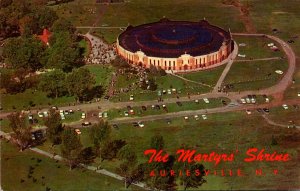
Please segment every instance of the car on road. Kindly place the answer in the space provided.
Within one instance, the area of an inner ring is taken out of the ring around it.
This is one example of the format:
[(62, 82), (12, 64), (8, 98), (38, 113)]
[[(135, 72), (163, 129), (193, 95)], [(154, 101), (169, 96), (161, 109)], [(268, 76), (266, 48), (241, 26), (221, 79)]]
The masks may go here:
[(184, 119), (187, 120), (190, 118), (187, 116), (185, 116)]
[(81, 119), (85, 119), (86, 117), (86, 113), (83, 112), (81, 115)]
[(288, 105), (287, 104), (283, 104), (282, 106), (286, 111), (288, 109)]
[(83, 126), (90, 126), (91, 124), (91, 122), (85, 121), (87, 122), (83, 122), (82, 125)]

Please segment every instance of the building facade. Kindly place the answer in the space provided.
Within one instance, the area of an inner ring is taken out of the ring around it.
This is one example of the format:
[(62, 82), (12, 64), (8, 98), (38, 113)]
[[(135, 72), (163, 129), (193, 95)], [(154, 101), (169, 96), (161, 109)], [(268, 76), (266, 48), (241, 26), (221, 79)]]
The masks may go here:
[(130, 26), (118, 37), (116, 46), (118, 54), (124, 58), (130, 64), (142, 66), (148, 68), (152, 65), (156, 67), (160, 67), (168, 72), (184, 72), (207, 69), (218, 65), (228, 58), (233, 49), (233, 41), (230, 33), (218, 27), (209, 24), (207, 21), (203, 20), (199, 22), (176, 21), (172, 21), (165, 19), (163, 19), (158, 22), (142, 25), (135, 27)]

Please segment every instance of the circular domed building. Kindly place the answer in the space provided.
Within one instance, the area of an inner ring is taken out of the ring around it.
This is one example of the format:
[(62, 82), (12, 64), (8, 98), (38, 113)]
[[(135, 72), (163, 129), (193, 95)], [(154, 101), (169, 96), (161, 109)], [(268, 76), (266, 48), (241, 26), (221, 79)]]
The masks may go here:
[(148, 68), (152, 65), (156, 67), (160, 67), (166, 71), (181, 72), (200, 70), (223, 64), (233, 50), (233, 41), (230, 33), (216, 26), (211, 25), (205, 19), (199, 22), (179, 21), (171, 21), (167, 19), (163, 19), (157, 22), (142, 25), (134, 27), (130, 26), (122, 33), (119, 36), (117, 40), (117, 53), (131, 64), (139, 65)]

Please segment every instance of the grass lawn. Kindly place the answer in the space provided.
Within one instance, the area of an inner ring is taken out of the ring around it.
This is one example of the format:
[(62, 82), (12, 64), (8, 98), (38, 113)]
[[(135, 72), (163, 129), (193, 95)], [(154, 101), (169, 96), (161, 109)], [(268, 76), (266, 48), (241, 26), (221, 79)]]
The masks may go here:
[[(132, 76), (131, 78), (127, 78), (126, 75), (119, 75), (116, 84), (116, 88), (118, 89), (122, 88), (126, 88), (130, 85), (134, 86), (132, 90), (126, 93), (121, 93), (117, 95), (112, 98), (112, 101), (119, 101), (119, 99), (122, 101), (128, 101), (130, 96), (130, 95), (134, 95), (134, 97), (135, 101), (152, 100), (156, 100), (158, 97), (158, 91), (161, 90), (165, 90), (174, 88), (178, 91), (179, 91), (178, 95), (181, 96), (186, 96), (188, 92), (190, 95), (197, 94), (208, 92), (212, 89), (205, 86), (199, 85), (191, 82), (187, 82), (177, 77), (176, 77), (169, 75), (164, 76), (154, 77), (154, 79), (157, 85), (157, 90), (155, 91), (143, 90), (136, 85), (133, 85), (134, 83), (138, 83), (139, 79), (138, 80), (137, 76)], [(177, 94), (173, 93), (171, 94), (165, 94), (161, 97), (164, 99), (172, 97), (176, 97)]]
[(300, 110), (295, 108), (291, 105), (288, 105), (289, 108), (286, 110), (282, 107), (271, 108), (270, 111), (269, 118), (276, 122), (280, 124), (289, 125), (295, 124), (296, 125), (300, 126), (300, 117), (299, 119)]
[(16, 110), (21, 110), (29, 108), (29, 104), (31, 101), (36, 105), (33, 107), (40, 108), (46, 107), (52, 105), (60, 106), (67, 105), (67, 104), (75, 102), (75, 101), (74, 97), (66, 97), (66, 96), (54, 99), (52, 98), (47, 97), (46, 93), (39, 91), (35, 91), (31, 89), (27, 89), (25, 92), (16, 94), (15, 95), (7, 94), (3, 94), (2, 97), (2, 101), (1, 99), (3, 110), (8, 111), (12, 111), (14, 106)]
[(214, 86), (217, 82), (224, 69), (226, 65), (223, 65), (216, 68), (211, 69), (203, 71), (193, 72), (183, 74), (179, 74), (183, 77), (190, 80), (203, 83)]
[[(236, 44), (245, 43), (246, 45), (245, 47), (239, 46), (239, 54), (244, 54), (247, 56), (244, 58), (238, 57), (236, 58), (242, 60), (245, 59), (256, 59), (260, 58), (279, 57), (284, 56), (284, 53), (281, 48), (279, 44), (265, 37), (253, 37), (237, 36), (233, 36), (233, 39), (238, 43)], [(278, 47), (281, 50), (276, 52), (270, 49), (271, 48), (266, 45), (269, 43), (274, 43), (274, 45)]]
[[(22, 190), (26, 191), (39, 190), (46, 190), (46, 186), (54, 190), (67, 190), (71, 191), (78, 190), (86, 190), (93, 189), (102, 190), (123, 189), (124, 186), (122, 182), (84, 169), (75, 169), (69, 172), (69, 169), (65, 164), (60, 162), (56, 163), (55, 160), (37, 154), (31, 151), (27, 150), (23, 152), (19, 152), (14, 146), (1, 140), (1, 181), (2, 189), (7, 191)], [(29, 168), (31, 165), (34, 169), (30, 178), (28, 177), (29, 173)], [(37, 179), (37, 181), (33, 183), (33, 178)], [(25, 182), (20, 182), (22, 178)], [(40, 158), (41, 162), (36, 161)], [(132, 190), (137, 188), (131, 187)]]
[(277, 83), (282, 76), (276, 73), (275, 74), (275, 70), (280, 70), (284, 72), (288, 69), (288, 65), (286, 60), (277, 60), (273, 61), (263, 61), (241, 62), (234, 62), (231, 68), (224, 81), (225, 84), (233, 84), (234, 88), (231, 89), (231, 91), (250, 90), (255, 90), (269, 87)]
[(94, 76), (96, 81), (96, 85), (100, 85), (106, 87), (109, 85), (111, 78), (112, 72), (114, 72), (114, 68), (112, 66), (104, 65), (87, 65), (85, 66)]
[[(133, 109), (135, 113), (134, 115), (130, 114), (129, 113), (129, 117), (141, 116), (154, 115), (169, 113), (182, 111), (195, 110), (212, 108), (216, 107), (220, 107), (223, 105), (221, 101), (221, 100), (225, 100), (228, 104), (230, 100), (226, 98), (218, 98), (214, 99), (209, 99), (210, 103), (206, 104), (203, 100), (199, 100), (199, 103), (195, 103), (194, 101), (188, 102), (181, 102), (183, 106), (180, 106), (175, 103), (166, 104), (167, 111), (163, 109), (162, 104), (160, 104), (160, 110), (151, 108), (151, 105), (146, 106), (147, 110), (145, 111), (140, 107), (135, 107), (131, 108)], [(125, 117), (124, 113), (125, 111), (129, 112), (127, 108), (122, 108), (120, 109), (113, 109), (108, 111), (108, 119), (112, 119), (120, 117)]]
[(300, 99), (300, 97), (298, 97), (298, 93), (300, 93), (300, 59), (298, 59), (300, 58), (296, 59), (296, 69), (293, 79), (295, 80), (293, 84), (286, 89), (288, 90), (286, 90), (284, 95), (286, 99)]
[(84, 51), (83, 50), (83, 54), (86, 58), (89, 54), (90, 50), (90, 48), (87, 41), (83, 38), (79, 43), (79, 47), (83, 49)]

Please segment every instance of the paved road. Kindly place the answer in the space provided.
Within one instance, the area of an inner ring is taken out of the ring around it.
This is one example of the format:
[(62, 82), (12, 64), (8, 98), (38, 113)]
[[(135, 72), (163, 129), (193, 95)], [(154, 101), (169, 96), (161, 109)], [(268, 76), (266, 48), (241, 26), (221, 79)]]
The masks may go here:
[[(268, 124), (275, 126), (284, 127), (286, 128), (290, 126), (291, 125), (286, 125), (280, 124), (276, 122), (275, 122), (267, 117), (267, 115), (263, 114), (262, 117), (266, 120)], [(295, 128), (300, 129), (300, 126), (295, 126)]]
[(238, 47), (236, 43), (234, 43), (234, 50), (229, 59), (229, 61), (222, 73), (218, 81), (213, 90), (213, 94), (214, 93), (218, 92), (218, 90), (221, 86), (225, 78), (230, 70), (231, 67), (235, 58), (238, 53)]
[(265, 58), (251, 59), (235, 59), (236, 62), (248, 62), (261, 61), (265, 61), (276, 60), (280, 60), (284, 58), (278, 57), (268, 57), (270, 58)]

